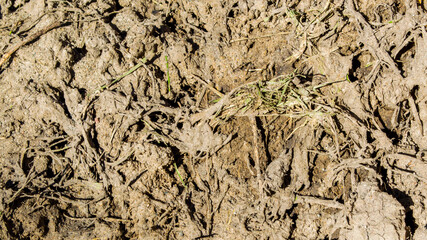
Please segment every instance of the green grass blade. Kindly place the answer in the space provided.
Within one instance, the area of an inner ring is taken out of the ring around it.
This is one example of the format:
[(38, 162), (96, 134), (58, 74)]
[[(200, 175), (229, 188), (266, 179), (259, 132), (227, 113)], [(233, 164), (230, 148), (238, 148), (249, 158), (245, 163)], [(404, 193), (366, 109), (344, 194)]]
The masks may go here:
[(174, 163), (174, 167), (176, 171), (176, 172), (180, 179), (184, 187), (187, 188), (187, 187), (180, 173), (176, 164), (177, 163)]
[(169, 71), (168, 57), (166, 56), (165, 55), (166, 64), (167, 72), (167, 76), (168, 90), (169, 94), (171, 91), (171, 85)]

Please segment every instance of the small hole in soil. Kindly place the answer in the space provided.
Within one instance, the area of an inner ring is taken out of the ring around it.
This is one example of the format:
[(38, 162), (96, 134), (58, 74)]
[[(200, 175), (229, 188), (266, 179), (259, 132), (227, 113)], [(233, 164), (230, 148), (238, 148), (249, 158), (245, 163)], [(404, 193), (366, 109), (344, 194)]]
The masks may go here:
[(87, 94), (87, 90), (82, 88), (78, 88), (78, 91), (82, 98), (83, 99), (85, 99)]
[(6, 184), (5, 185), (5, 189), (17, 188), (16, 187), (18, 186), (18, 183), (11, 180), (7, 180)]
[(359, 67), (360, 69), (361, 64), (360, 63), (357, 59), (356, 56), (354, 59), (353, 57), (352, 63), (352, 67), (349, 71), (348, 77), (351, 82), (355, 82), (357, 80), (356, 76), (356, 72)]
[(411, 91), (411, 95), (414, 99), (414, 100), (418, 99), (418, 96), (419, 86), (417, 85), (413, 87)]
[(414, 234), (416, 229), (418, 228), (418, 226), (415, 222), (415, 220), (413, 216), (413, 212), (414, 211), (410, 210), (406, 212), (405, 217), (405, 222), (406, 226), (408, 226), (409, 227), (412, 234)]
[[(33, 165), (34, 161), (34, 156), (29, 156), (27, 155), (29, 154), (25, 154), (22, 159), (22, 166), (21, 166), (23, 171), (24, 171), (25, 174), (28, 174), (30, 170)], [(34, 153), (33, 149), (32, 152), (31, 150), (32, 154), (31, 155), (35, 154)]]
[(419, 227), (418, 226), (415, 222), (415, 220), (413, 214), (413, 210), (409, 207), (413, 206), (414, 203), (411, 197), (404, 192), (399, 190), (400, 189), (391, 189), (390, 194), (404, 207), (406, 212), (405, 215), (405, 225), (409, 227), (412, 234), (414, 234), (415, 230)]
[(398, 139), (399, 137), (397, 133), (393, 131), (391, 130), (393, 129), (388, 128), (388, 124), (385, 122), (385, 118), (386, 116), (381, 115), (379, 109), (376, 109), (374, 112), (374, 116), (376, 117), (376, 121), (377, 121), (385, 128), (381, 129), (381, 130), (385, 132), (388, 138), (392, 139), (393, 144), (397, 144)]
[(411, 197), (406, 193), (396, 188), (392, 188), (388, 183), (387, 171), (384, 167), (380, 167), (379, 171), (382, 178), (384, 184), (383, 189), (385, 191), (392, 196), (404, 207), (405, 211), (405, 223), (407, 227), (409, 227), (411, 234), (413, 235), (418, 227), (418, 226), (415, 221), (411, 207), (411, 206), (415, 205)]
[(164, 23), (167, 28), (163, 28), (162, 26), (162, 30), (164, 30), (164, 32), (176, 32), (176, 28), (177, 24), (176, 20), (171, 16), (167, 16), (164, 22)]
[(412, 41), (411, 41), (397, 53), (396, 57), (396, 61), (398, 69), (400, 70), (403, 76), (407, 76), (408, 65), (414, 57), (415, 51), (415, 43)]
[(193, 39), (188, 38), (187, 41), (189, 43), (192, 45), (192, 49), (190, 53), (193, 54), (199, 49), (199, 45), (192, 40)]
[(249, 163), (253, 168), (255, 166), (255, 162), (250, 156), (249, 158)]
[(375, 139), (373, 138), (371, 132), (368, 132), (367, 135), (367, 142), (369, 143), (373, 143)]
[(367, 52), (363, 52), (355, 56), (352, 60), (352, 66), (349, 72), (349, 79), (352, 83), (353, 82), (357, 80), (362, 80), (371, 72), (372, 68), (372, 63), (373, 59), (372, 55)]
[(82, 58), (86, 56), (87, 52), (87, 51), (85, 46), (81, 47), (83, 48), (74, 48), (73, 51), (73, 59), (74, 63), (75, 63), (79, 62)]
[(227, 16), (227, 17), (232, 18), (234, 18), (236, 14), (234, 10), (230, 10), (230, 11)]

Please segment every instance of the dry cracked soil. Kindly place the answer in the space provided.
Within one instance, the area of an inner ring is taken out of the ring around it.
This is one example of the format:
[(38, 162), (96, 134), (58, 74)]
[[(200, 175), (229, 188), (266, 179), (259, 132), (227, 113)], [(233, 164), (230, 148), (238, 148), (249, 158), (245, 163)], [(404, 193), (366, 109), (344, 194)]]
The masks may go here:
[(339, 239), (374, 240), (427, 239), (427, 3), (423, 0), (264, 0), (146, 0), (0, 0), (0, 239)]

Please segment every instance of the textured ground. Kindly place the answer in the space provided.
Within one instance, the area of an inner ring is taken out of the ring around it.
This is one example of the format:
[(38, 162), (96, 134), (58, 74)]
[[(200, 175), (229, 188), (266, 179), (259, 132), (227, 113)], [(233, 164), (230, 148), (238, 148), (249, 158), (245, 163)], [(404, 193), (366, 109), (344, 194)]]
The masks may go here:
[(427, 27), (426, 2), (417, 0), (339, 1), (292, 0), (288, 1), (235, 0), (231, 1), (169, 0), (146, 1), (110, 0), (45, 1), (41, 0), (0, 0), (0, 140), (0, 239), (397, 239), (427, 239)]

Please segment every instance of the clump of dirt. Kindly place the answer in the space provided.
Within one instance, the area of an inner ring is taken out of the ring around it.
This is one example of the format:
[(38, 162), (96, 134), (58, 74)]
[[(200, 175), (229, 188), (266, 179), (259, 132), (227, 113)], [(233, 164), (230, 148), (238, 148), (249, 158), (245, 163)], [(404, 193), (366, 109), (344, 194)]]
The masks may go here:
[(427, 85), (427, 53), (426, 10), (424, 1), (296, 1), (222, 0), (208, 1), (108, 1), (45, 1), (41, 0), (19, 1), (0, 0), (0, 92), (0, 168), (0, 226), (2, 239), (373, 239), (425, 239), (427, 223), (425, 206), (427, 197)]

